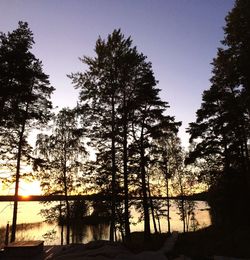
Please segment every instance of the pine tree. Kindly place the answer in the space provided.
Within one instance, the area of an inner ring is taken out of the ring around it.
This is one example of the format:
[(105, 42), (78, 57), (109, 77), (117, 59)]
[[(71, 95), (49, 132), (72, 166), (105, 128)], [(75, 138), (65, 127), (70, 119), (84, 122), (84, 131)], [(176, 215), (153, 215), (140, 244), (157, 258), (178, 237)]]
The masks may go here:
[[(220, 217), (216, 222), (224, 225), (230, 220), (229, 226), (235, 223), (243, 222), (249, 218), (249, 211), (244, 209), (245, 215), (238, 214), (244, 207), (245, 200), (249, 195), (250, 182), (249, 167), (250, 158), (249, 158), (250, 122), (249, 108), (250, 102), (249, 94), (250, 74), (250, 53), (249, 49), (250, 43), (250, 2), (246, 0), (236, 0), (233, 8), (226, 17), (226, 25), (224, 28), (224, 39), (221, 43), (224, 45), (218, 49), (217, 56), (213, 61), (213, 75), (211, 79), (211, 87), (203, 93), (201, 108), (196, 113), (197, 117), (196, 122), (191, 123), (188, 131), (191, 135), (191, 141), (195, 141), (193, 149), (190, 153), (186, 162), (191, 163), (198, 159), (206, 160), (210, 169), (210, 174), (213, 175), (220, 172), (219, 177), (215, 178), (210, 188), (211, 193), (214, 198), (211, 202), (213, 206), (213, 211), (223, 212)], [(217, 203), (216, 197), (220, 197), (221, 204)], [(238, 197), (238, 201), (235, 204), (235, 193)], [(211, 159), (217, 163), (209, 165)]]
[(249, 1), (241, 0), (237, 0), (233, 9), (226, 18), (225, 37), (223, 41), (224, 48), (219, 48), (216, 57), (213, 62), (213, 76), (211, 79), (211, 88), (203, 92), (203, 101), (201, 107), (197, 112), (197, 117), (196, 122), (190, 124), (189, 132), (191, 135), (191, 140), (200, 139), (194, 150), (190, 155), (190, 159), (201, 158), (211, 155), (219, 156), (225, 173), (230, 169), (248, 173), (249, 169), (249, 151), (248, 147), (249, 133), (249, 124), (250, 120), (249, 115), (249, 64), (250, 60), (249, 49), (250, 20), (249, 5)]
[[(108, 183), (104, 184), (111, 189), (111, 223), (110, 240), (114, 240), (114, 232), (116, 216), (116, 209), (121, 208), (116, 199), (117, 195), (124, 195), (124, 222), (125, 238), (129, 239), (130, 234), (129, 215), (129, 190), (132, 186), (130, 168), (137, 169), (137, 175), (142, 185), (145, 225), (145, 237), (149, 237), (150, 233), (149, 222), (148, 199), (148, 188), (146, 174), (146, 151), (150, 139), (157, 135), (157, 130), (161, 124), (165, 124), (169, 123), (169, 118), (164, 116), (163, 113), (167, 107), (167, 103), (162, 101), (159, 96), (159, 90), (155, 87), (157, 83), (154, 77), (151, 65), (143, 54), (138, 53), (136, 47), (132, 47), (132, 40), (124, 37), (120, 30), (115, 30), (106, 41), (99, 38), (96, 43), (96, 58), (85, 57), (82, 61), (88, 65), (88, 70), (84, 73), (71, 74), (71, 76), (76, 87), (80, 89), (80, 97), (79, 110), (83, 118), (83, 124), (89, 129), (88, 136), (97, 154), (97, 170), (102, 177), (99, 179), (111, 180), (111, 187)], [(138, 159), (134, 166), (132, 156), (135, 155)]]
[(50, 96), (54, 89), (49, 83), (48, 76), (42, 70), (42, 63), (29, 51), (34, 43), (33, 35), (26, 22), (19, 22), (19, 27), (15, 30), (6, 34), (1, 34), (0, 57), (0, 66), (1, 70), (0, 79), (1, 94), (0, 99), (0, 108), (1, 124), (3, 128), (2, 133), (6, 135), (15, 133), (12, 137), (11, 145), (17, 147), (11, 152), (15, 154), (16, 162), (15, 187), (15, 199), (14, 203), (11, 241), (15, 241), (19, 185), (21, 162), (25, 157), (31, 158), (30, 150), (24, 149), (27, 140), (27, 134), (33, 126), (46, 123), (50, 116), (50, 110), (52, 107), (50, 100)]
[[(129, 237), (130, 231), (129, 225), (128, 192), (127, 153), (129, 118), (129, 103), (133, 94), (134, 85), (133, 81), (138, 77), (137, 73), (140, 63), (145, 57), (137, 52), (136, 48), (132, 48), (132, 42), (130, 38), (125, 39), (120, 30), (116, 30), (108, 37), (107, 41), (98, 38), (95, 50), (97, 55), (94, 59), (86, 57), (81, 61), (89, 66), (89, 70), (84, 73), (72, 74), (71, 77), (76, 86), (81, 89), (80, 95), (81, 109), (84, 115), (85, 124), (88, 124), (89, 132), (89, 137), (97, 152), (97, 159), (103, 163), (102, 158), (106, 159), (106, 164), (99, 169), (105, 170), (105, 174), (111, 176), (111, 195), (112, 199), (111, 208), (112, 210), (110, 239), (114, 240), (115, 215), (116, 193), (117, 193), (116, 186), (118, 175), (118, 163), (119, 151), (123, 150), (123, 173), (125, 201), (125, 224), (126, 236)], [(121, 139), (117, 137), (121, 134)], [(113, 174), (109, 175), (110, 171)]]

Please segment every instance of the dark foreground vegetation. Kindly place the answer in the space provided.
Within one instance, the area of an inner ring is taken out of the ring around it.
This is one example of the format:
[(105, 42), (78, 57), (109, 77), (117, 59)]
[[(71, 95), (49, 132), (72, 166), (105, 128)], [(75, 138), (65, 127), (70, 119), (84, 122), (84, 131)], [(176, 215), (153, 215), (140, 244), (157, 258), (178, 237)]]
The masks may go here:
[[(237, 227), (231, 228), (219, 227), (221, 228), (216, 228), (212, 226), (193, 232), (180, 233), (177, 242), (174, 247), (174, 249), (167, 255), (171, 260), (181, 255), (187, 256), (193, 259), (210, 259), (214, 256), (225, 256), (239, 258), (250, 258), (250, 249), (249, 245), (250, 239), (250, 227), (247, 225), (240, 225)], [(169, 236), (169, 234), (153, 234), (150, 242), (145, 243), (143, 239), (143, 232), (133, 232), (131, 235), (131, 241), (124, 244), (128, 249), (134, 253), (139, 253), (146, 250), (160, 250), (165, 242)]]
[(179, 238), (172, 253), (174, 255), (184, 255), (189, 256), (195, 259), (208, 259), (213, 256), (224, 256), (240, 258), (250, 258), (250, 250), (249, 246), (250, 238), (250, 230), (249, 226), (238, 225), (240, 226), (236, 228), (217, 228), (211, 227), (199, 230), (199, 231), (180, 234)]
[[(106, 39), (98, 38), (95, 47), (95, 56), (81, 58), (86, 70), (68, 75), (75, 88), (79, 90), (78, 104), (74, 109), (64, 108), (54, 115), (50, 98), (54, 90), (49, 81), (49, 77), (43, 72), (42, 63), (31, 52), (31, 48), (34, 43), (33, 35), (26, 22), (20, 22), (18, 28), (12, 32), (0, 34), (0, 155), (1, 169), (12, 174), (0, 175), (6, 185), (15, 182), (15, 196), (11, 237), (11, 241), (15, 241), (20, 178), (39, 180), (45, 195), (63, 195), (65, 200), (42, 211), (47, 221), (55, 221), (66, 224), (65, 238), (67, 244), (71, 243), (70, 231), (73, 222), (78, 228), (84, 225), (82, 220), (90, 217), (97, 219), (104, 218), (109, 220), (110, 241), (121, 240), (132, 247), (142, 240), (138, 234), (130, 234), (131, 218), (130, 212), (132, 203), (139, 213), (144, 224), (143, 239), (145, 245), (154, 246), (152, 233), (161, 233), (160, 217), (165, 217), (167, 221), (167, 230), (171, 232), (170, 200), (160, 201), (154, 200), (154, 196), (167, 196), (178, 195), (180, 199), (176, 203), (183, 226), (183, 232), (175, 250), (192, 255), (204, 255), (217, 254), (241, 256), (249, 256), (247, 245), (249, 241), (250, 214), (250, 161), (249, 157), (250, 131), (250, 0), (236, 0), (234, 8), (227, 16), (222, 45), (212, 63), (213, 67), (210, 87), (203, 93), (201, 107), (196, 113), (196, 121), (191, 123), (188, 129), (190, 136), (190, 148), (188, 152), (183, 150), (177, 133), (181, 123), (168, 114), (169, 103), (160, 99), (160, 94), (151, 64), (145, 55), (137, 50), (130, 37), (126, 38), (120, 30), (114, 30)], [(212, 227), (193, 233), (187, 232), (196, 229), (194, 201), (184, 199), (189, 195), (195, 193), (200, 186), (208, 190), (208, 200), (211, 210)], [(80, 200), (71, 202), (68, 197), (73, 194), (97, 194), (108, 196), (110, 200), (88, 203)], [(31, 147), (27, 140), (29, 134), (36, 128), (43, 130), (46, 125), (46, 131), (37, 135), (36, 147)], [(132, 202), (130, 198), (139, 196), (143, 202)], [(28, 172), (24, 166), (33, 166), (33, 170)], [(89, 157), (88, 151), (94, 152), (95, 156)]]
[(151, 251), (159, 250), (163, 245), (166, 240), (169, 236), (169, 234), (165, 233), (161, 234), (157, 233), (156, 234), (152, 234), (150, 241), (147, 241), (146, 244), (144, 240), (144, 236), (143, 232), (132, 232), (131, 235), (131, 240), (124, 243), (125, 247), (129, 249), (132, 252), (136, 254), (146, 250), (153, 250)]

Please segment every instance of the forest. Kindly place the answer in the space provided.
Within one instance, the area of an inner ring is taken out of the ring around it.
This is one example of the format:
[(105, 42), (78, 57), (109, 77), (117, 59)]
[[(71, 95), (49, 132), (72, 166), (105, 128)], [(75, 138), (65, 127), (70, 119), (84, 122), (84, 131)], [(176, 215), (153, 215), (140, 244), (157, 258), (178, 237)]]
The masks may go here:
[[(184, 198), (195, 193), (204, 192), (210, 207), (212, 227), (231, 229), (250, 225), (249, 195), (250, 189), (250, 62), (250, 2), (245, 0), (236, 0), (234, 7), (225, 18), (224, 37), (212, 63), (212, 74), (209, 87), (204, 86), (201, 105), (196, 114), (196, 121), (189, 124), (190, 144), (188, 152), (183, 148), (178, 133), (181, 123), (168, 113), (169, 104), (161, 99), (157, 80), (154, 75), (153, 66), (146, 56), (138, 50), (130, 36), (126, 37), (120, 29), (116, 29), (104, 39), (99, 36), (94, 47), (95, 56), (91, 57), (83, 56), (80, 61), (85, 69), (79, 72), (69, 72), (68, 76), (71, 80), (73, 87), (79, 91), (79, 98), (75, 108), (64, 107), (59, 111), (53, 107), (51, 96), (56, 89), (50, 84), (49, 77), (43, 70), (43, 64), (32, 52), (32, 48), (35, 43), (33, 34), (27, 22), (20, 21), (16, 30), (0, 34), (0, 177), (6, 188), (14, 182), (15, 186), (11, 241), (15, 241), (18, 212), (19, 183), (21, 179), (39, 180), (43, 191), (43, 195), (63, 195), (65, 201), (43, 212), (47, 219), (62, 222), (66, 225), (66, 243), (71, 244), (70, 233), (72, 223), (84, 224), (84, 217), (91, 215), (95, 221), (101, 220), (109, 222), (109, 241), (129, 241), (131, 234), (131, 209), (132, 205), (139, 211), (143, 225), (144, 241), (150, 241), (151, 234), (160, 232), (159, 217), (166, 217), (169, 233), (171, 230), (171, 219), (169, 215), (170, 196), (180, 196), (177, 205), (184, 232), (195, 231), (194, 201)], [(89, 195), (96, 194), (106, 199), (89, 202), (68, 200), (70, 195)], [(29, 142), (29, 135), (34, 132), (38, 132), (34, 148)], [(157, 200), (153, 198), (166, 196), (166, 200)], [(139, 201), (133, 201), (134, 197), (140, 197)]]

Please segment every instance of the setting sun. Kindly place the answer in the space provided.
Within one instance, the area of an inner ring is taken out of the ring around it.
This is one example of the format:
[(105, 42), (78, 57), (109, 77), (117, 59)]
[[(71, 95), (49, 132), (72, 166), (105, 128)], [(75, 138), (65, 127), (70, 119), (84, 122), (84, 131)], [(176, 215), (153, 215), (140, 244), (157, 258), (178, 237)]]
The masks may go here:
[(20, 182), (20, 186), (19, 195), (26, 197), (28, 197), (30, 195), (41, 195), (41, 190), (40, 183), (39, 181), (27, 182), (21, 180)]

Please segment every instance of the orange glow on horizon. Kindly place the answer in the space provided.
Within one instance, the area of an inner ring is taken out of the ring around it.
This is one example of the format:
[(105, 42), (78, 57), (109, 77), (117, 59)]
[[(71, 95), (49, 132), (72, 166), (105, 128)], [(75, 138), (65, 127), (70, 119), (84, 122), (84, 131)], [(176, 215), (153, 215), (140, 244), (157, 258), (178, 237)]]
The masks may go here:
[(24, 199), (28, 199), (30, 196), (31, 195), (19, 195)]

